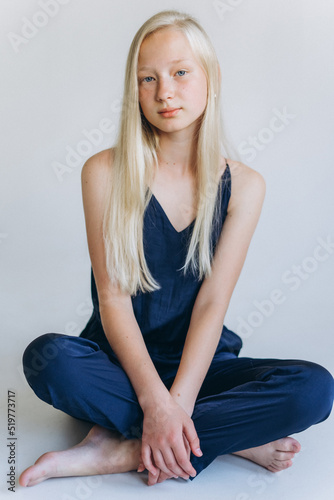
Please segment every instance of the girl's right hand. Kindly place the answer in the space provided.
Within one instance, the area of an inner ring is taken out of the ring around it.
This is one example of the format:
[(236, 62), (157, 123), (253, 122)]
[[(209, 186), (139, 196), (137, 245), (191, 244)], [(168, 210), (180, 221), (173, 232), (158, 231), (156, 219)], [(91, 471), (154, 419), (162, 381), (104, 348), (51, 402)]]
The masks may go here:
[[(197, 456), (202, 456), (199, 440), (193, 421), (181, 406), (177, 404), (171, 396), (162, 402), (149, 404), (143, 408), (144, 417), (143, 424), (141, 459), (145, 467), (149, 472), (149, 485), (155, 484), (158, 480), (161, 471), (169, 477), (181, 477), (185, 479), (196, 475), (196, 471), (193, 467), (190, 461), (190, 450)], [(189, 447), (185, 444), (188, 443)]]

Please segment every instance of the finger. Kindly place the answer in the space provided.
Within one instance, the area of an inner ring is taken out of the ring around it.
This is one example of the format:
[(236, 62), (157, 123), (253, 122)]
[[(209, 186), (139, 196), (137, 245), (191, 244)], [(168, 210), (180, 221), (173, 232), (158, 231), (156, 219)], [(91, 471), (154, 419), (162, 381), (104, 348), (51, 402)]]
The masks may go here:
[(173, 476), (181, 477), (184, 479), (189, 479), (189, 474), (188, 474), (181, 468), (177, 462), (177, 461), (172, 449), (166, 449), (168, 450), (163, 450), (163, 457), (164, 463), (167, 469), (167, 470), (164, 469), (162, 465), (160, 467), (162, 471), (166, 473), (172, 477)]
[(196, 477), (196, 471), (192, 465), (188, 456), (185, 446), (182, 441), (182, 443), (183, 444), (179, 443), (174, 447), (173, 446), (173, 451), (177, 462), (178, 464), (186, 474), (186, 479), (188, 479), (188, 476)]
[(157, 482), (160, 483), (164, 482), (167, 479), (176, 478), (179, 476), (169, 476), (162, 471), (161, 471)]
[(143, 472), (145, 469), (145, 467), (143, 463), (140, 463), (137, 469), (137, 472)]
[(145, 470), (145, 466), (141, 458), (141, 457), (140, 455), (139, 464), (137, 470), (137, 472), (143, 472)]
[(156, 484), (159, 478), (160, 474), (159, 470), (158, 473), (155, 475), (154, 475), (150, 472), (149, 471), (148, 478), (148, 486), (152, 486)]
[(184, 433), (188, 441), (190, 446), (193, 453), (194, 454), (199, 457), (203, 455), (203, 453), (200, 448), (200, 442), (194, 425), (192, 421), (184, 428)]
[(191, 450), (189, 443), (185, 435), (183, 434), (184, 445), (185, 445), (186, 450), (188, 458), (188, 459), (190, 458)]
[(165, 481), (166, 479), (177, 478), (177, 476), (169, 475), (160, 470), (160, 471), (157, 476), (153, 476), (150, 472), (148, 478), (148, 485), (151, 486), (152, 486), (157, 483), (161, 483)]
[(150, 472), (155, 476), (159, 475), (158, 474), (158, 469), (153, 465), (151, 457), (151, 449), (147, 444), (143, 443), (142, 442), (141, 457), (142, 461), (146, 469)]
[(180, 468), (176, 462), (175, 457), (171, 449), (163, 450), (158, 449), (153, 451), (153, 455), (154, 461), (155, 466), (159, 468), (159, 470), (171, 477), (175, 475), (179, 475), (184, 476), (185, 472)]
[(183, 432), (182, 437), (182, 442), (180, 441), (175, 442), (173, 447), (173, 451), (176, 460), (178, 464), (186, 474), (186, 479), (188, 479), (189, 475), (194, 477), (196, 475), (196, 471), (193, 467), (190, 461), (190, 457), (191, 449), (185, 434)]

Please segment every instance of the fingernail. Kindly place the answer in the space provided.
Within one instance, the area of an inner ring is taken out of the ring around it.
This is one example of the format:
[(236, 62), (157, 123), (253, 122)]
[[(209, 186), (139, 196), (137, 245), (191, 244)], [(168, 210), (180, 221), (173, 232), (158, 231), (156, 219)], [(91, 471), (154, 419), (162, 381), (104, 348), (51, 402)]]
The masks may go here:
[(203, 453), (199, 447), (197, 450), (196, 448), (196, 453), (200, 454), (201, 457), (203, 455)]

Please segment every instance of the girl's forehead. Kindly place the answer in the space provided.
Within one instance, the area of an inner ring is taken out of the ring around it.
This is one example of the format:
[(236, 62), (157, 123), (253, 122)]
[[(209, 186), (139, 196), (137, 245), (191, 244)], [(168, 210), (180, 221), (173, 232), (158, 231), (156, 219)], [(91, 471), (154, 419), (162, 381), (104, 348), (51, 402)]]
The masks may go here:
[(187, 38), (181, 31), (174, 28), (165, 28), (150, 35), (143, 41), (139, 51), (138, 62), (140, 66), (145, 66), (148, 61), (152, 60), (159, 62), (162, 57), (168, 57), (171, 61), (176, 60), (182, 60), (186, 59), (195, 61), (194, 55)]

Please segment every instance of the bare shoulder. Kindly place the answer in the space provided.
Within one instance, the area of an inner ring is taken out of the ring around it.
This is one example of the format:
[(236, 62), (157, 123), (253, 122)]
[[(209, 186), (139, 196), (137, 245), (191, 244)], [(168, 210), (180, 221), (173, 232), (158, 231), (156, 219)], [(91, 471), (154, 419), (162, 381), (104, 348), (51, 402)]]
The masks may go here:
[(113, 149), (108, 149), (97, 153), (88, 159), (83, 166), (81, 174), (81, 183), (84, 209), (91, 211), (93, 207), (99, 206), (101, 211), (107, 198), (108, 190), (110, 187), (110, 175), (113, 159)]
[(226, 160), (230, 168), (231, 176), (231, 185), (235, 187), (235, 192), (250, 187), (253, 189), (257, 188), (261, 190), (265, 190), (265, 181), (262, 175), (258, 172), (252, 168), (246, 165), (241, 162), (232, 160)]
[(265, 196), (266, 188), (265, 180), (261, 174), (252, 168), (238, 161), (230, 160), (226, 160), (230, 168), (231, 178), (231, 194), (229, 206), (229, 210), (236, 206), (236, 205), (253, 203), (262, 205)]
[(83, 183), (88, 182), (92, 177), (100, 182), (102, 180), (106, 180), (106, 179), (110, 173), (110, 171), (112, 164), (114, 151), (113, 148), (110, 148), (99, 152), (95, 154), (86, 161), (82, 168), (81, 177)]

